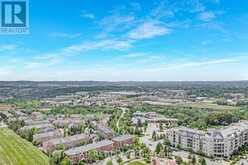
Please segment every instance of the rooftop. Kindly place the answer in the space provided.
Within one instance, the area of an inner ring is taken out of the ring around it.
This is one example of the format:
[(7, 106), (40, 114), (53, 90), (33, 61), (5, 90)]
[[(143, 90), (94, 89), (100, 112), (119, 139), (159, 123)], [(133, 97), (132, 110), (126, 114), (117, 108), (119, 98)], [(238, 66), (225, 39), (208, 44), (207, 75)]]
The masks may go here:
[(127, 140), (132, 139), (132, 136), (128, 135), (121, 135), (123, 136), (119, 136), (112, 139), (114, 141), (123, 141)]
[(87, 139), (89, 138), (88, 135), (84, 134), (80, 134), (76, 135), (63, 138), (58, 138), (47, 141), (48, 142), (54, 144), (52, 145), (64, 144), (75, 141)]
[(99, 148), (110, 145), (114, 144), (113, 143), (113, 142), (109, 140), (104, 140), (99, 142), (93, 143), (79, 147), (73, 148), (65, 151), (65, 154), (68, 155), (75, 155), (83, 153)]

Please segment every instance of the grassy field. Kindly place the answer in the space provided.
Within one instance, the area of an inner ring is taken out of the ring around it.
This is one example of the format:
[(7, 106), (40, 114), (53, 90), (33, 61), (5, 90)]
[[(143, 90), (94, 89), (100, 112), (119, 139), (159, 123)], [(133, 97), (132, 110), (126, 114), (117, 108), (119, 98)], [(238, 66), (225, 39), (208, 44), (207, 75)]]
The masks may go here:
[(31, 144), (20, 137), (11, 130), (6, 128), (0, 128), (0, 164), (3, 165), (48, 165), (49, 163), (48, 161), (48, 157)]
[(238, 107), (233, 106), (219, 105), (211, 103), (203, 103), (199, 102), (201, 103), (189, 103), (179, 104), (175, 104), (175, 106), (187, 107), (198, 108), (203, 108), (217, 110), (236, 110), (240, 108)]

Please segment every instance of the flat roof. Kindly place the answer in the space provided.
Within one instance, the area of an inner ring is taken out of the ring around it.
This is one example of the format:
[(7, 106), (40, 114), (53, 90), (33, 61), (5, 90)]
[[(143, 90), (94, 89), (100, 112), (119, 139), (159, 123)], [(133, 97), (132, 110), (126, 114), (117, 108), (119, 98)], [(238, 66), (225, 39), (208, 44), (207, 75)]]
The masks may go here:
[(98, 142), (89, 144), (87, 145), (82, 146), (74, 148), (67, 150), (64, 152), (65, 154), (70, 156), (71, 155), (75, 155), (87, 152), (98, 148), (110, 145), (114, 144), (113, 143), (113, 142), (109, 140), (105, 140)]
[(34, 138), (40, 138), (53, 136), (57, 134), (58, 133), (60, 132), (57, 130), (54, 131), (53, 131), (42, 133), (36, 134), (35, 133)]
[(60, 138), (52, 139), (46, 142), (52, 143), (53, 145), (62, 144), (68, 143), (68, 142), (80, 140), (87, 139), (89, 138), (88, 135), (84, 134), (78, 134), (76, 135), (63, 138)]
[(123, 141), (134, 138), (130, 135), (121, 135), (123, 136), (119, 136), (112, 139), (114, 141)]
[(35, 128), (39, 129), (46, 128), (53, 128), (55, 127), (51, 124), (39, 124), (37, 125), (33, 125), (25, 126), (21, 128), (22, 130), (25, 129), (30, 129)]

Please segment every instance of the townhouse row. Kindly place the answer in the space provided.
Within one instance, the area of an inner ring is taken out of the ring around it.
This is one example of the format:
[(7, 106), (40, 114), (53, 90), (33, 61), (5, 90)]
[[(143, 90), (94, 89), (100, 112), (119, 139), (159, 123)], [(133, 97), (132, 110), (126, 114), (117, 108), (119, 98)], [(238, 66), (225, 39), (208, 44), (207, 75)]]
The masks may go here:
[(133, 142), (133, 137), (129, 135), (121, 135), (123, 136), (116, 137), (111, 140), (104, 140), (97, 142), (96, 142), (82, 146), (69, 149), (64, 152), (66, 156), (68, 156), (72, 161), (74, 163), (78, 162), (78, 161), (87, 159), (87, 157), (90, 151), (95, 150), (99, 152), (109, 153), (115, 150), (121, 149), (123, 147), (127, 145), (131, 145)]

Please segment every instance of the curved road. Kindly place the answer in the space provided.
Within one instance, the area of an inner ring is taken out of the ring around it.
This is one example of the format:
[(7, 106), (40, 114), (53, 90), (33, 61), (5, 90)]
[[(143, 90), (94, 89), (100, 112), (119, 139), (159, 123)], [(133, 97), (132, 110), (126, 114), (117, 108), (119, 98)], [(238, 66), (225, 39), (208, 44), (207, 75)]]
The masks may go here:
[(119, 122), (121, 119), (121, 117), (122, 119), (124, 115), (127, 109), (128, 108), (121, 108), (122, 112), (122, 114), (121, 114), (119, 119), (118, 120), (116, 124), (117, 129), (119, 130)]

